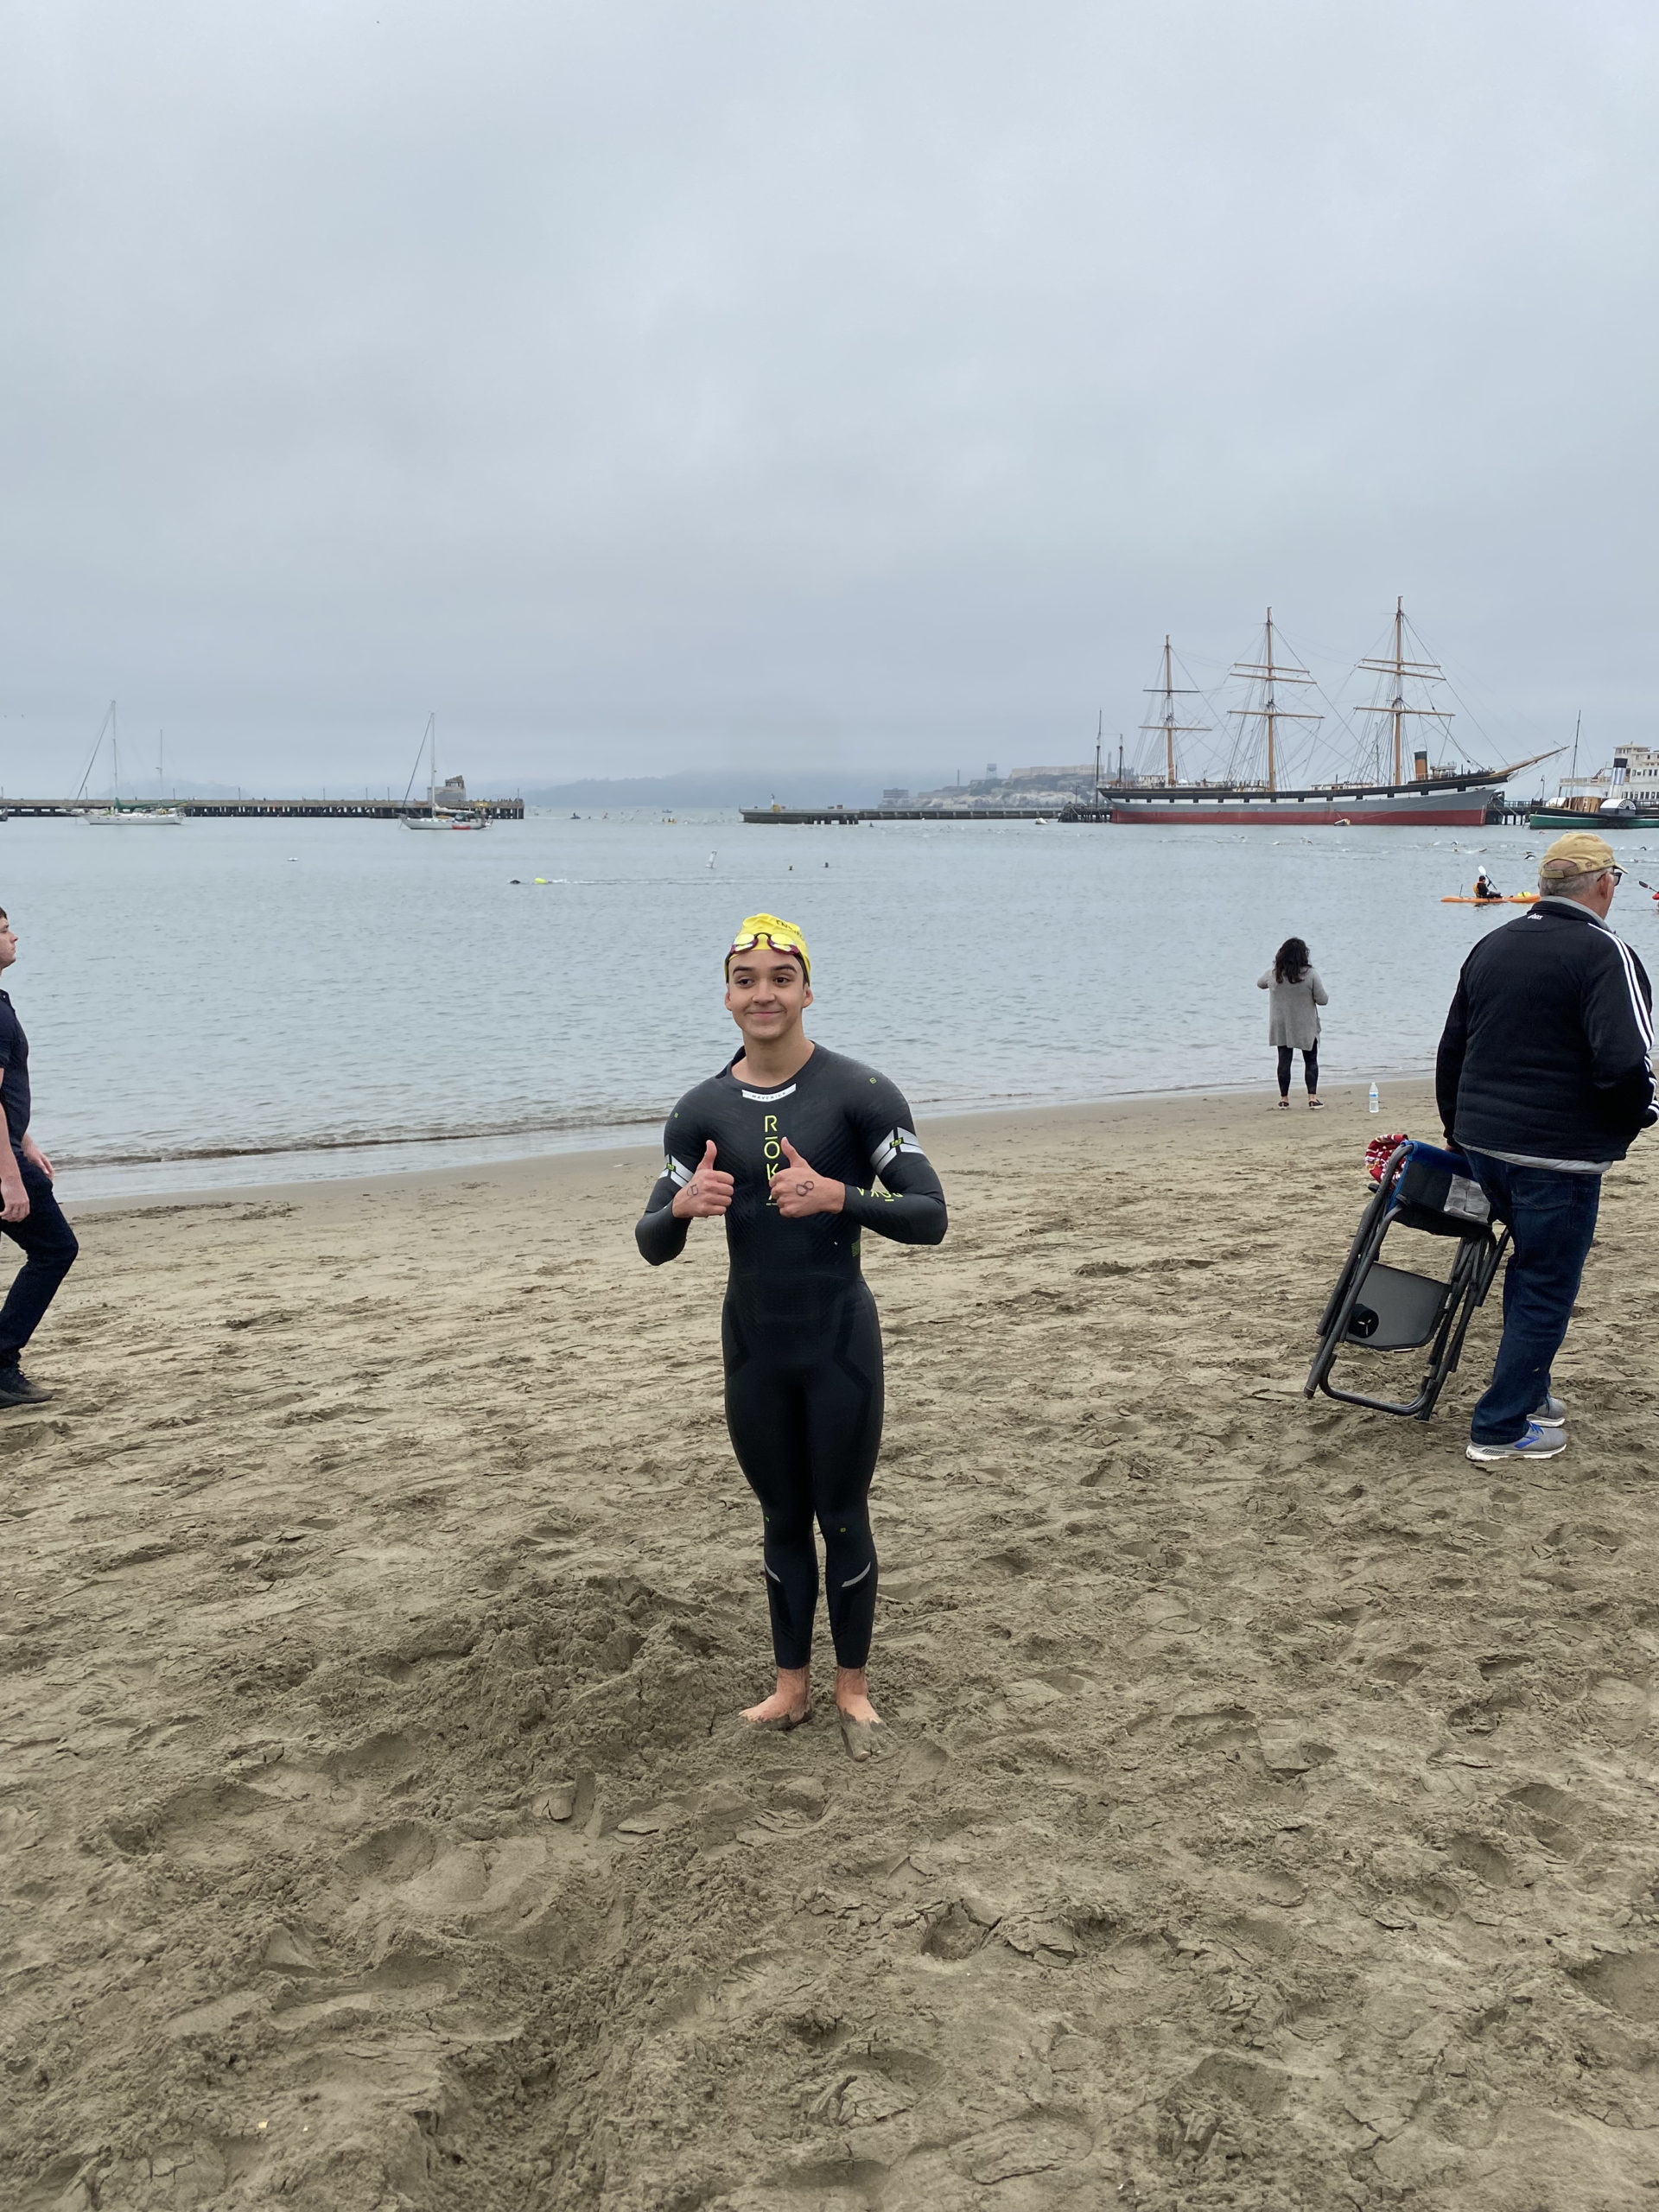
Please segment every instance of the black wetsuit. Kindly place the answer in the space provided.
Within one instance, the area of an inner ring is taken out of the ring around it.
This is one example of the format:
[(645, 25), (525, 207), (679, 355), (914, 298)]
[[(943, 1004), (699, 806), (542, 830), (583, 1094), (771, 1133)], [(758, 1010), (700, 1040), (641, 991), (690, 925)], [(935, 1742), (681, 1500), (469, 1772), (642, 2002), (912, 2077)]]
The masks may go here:
[[(880, 1442), (883, 1408), (882, 1353), (875, 1306), (860, 1270), (861, 1233), (867, 1228), (905, 1243), (938, 1244), (948, 1223), (940, 1183), (913, 1135), (908, 1106), (895, 1085), (862, 1065), (817, 1046), (791, 1082), (770, 1092), (738, 1082), (728, 1067), (684, 1096), (664, 1125), (665, 1165), (635, 1232), (641, 1254), (657, 1266), (683, 1251), (690, 1224), (670, 1211), (676, 1192), (692, 1179), (712, 1136), (719, 1169), (735, 1179), (726, 1220), (730, 1272), (722, 1317), (726, 1415), (735, 1456), (763, 1507), (765, 1563), (777, 1664), (796, 1669), (808, 1664), (819, 1583), (813, 1516), (823, 1532), (830, 1621), (838, 1663), (856, 1669), (868, 1659), (878, 1572), (867, 1501)], [(768, 1202), (771, 1178), (787, 1168), (783, 1138), (822, 1176), (847, 1185), (843, 1211), (788, 1220)]]

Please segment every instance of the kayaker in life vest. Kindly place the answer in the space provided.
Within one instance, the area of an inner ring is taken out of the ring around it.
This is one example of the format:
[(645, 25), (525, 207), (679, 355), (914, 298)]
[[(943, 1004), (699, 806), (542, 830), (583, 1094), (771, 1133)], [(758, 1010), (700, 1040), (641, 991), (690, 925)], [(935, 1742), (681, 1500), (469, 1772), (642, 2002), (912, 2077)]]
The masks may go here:
[(1478, 874), (1473, 889), (1473, 896), (1477, 901), (1500, 901), (1503, 895), (1483, 868)]

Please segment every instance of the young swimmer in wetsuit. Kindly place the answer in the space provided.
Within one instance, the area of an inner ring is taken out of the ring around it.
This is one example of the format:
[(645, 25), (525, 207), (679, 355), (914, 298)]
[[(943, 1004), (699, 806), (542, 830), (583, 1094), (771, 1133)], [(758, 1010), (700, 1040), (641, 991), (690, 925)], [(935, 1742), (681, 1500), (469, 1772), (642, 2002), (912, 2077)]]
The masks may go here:
[(680, 1255), (693, 1218), (725, 1217), (730, 1270), (721, 1322), (727, 1421), (735, 1456), (763, 1507), (763, 1553), (777, 1671), (775, 1693), (742, 1715), (753, 1725), (789, 1730), (810, 1718), (810, 1656), (819, 1581), (813, 1518), (823, 1535), (829, 1617), (837, 1665), (835, 1696), (846, 1747), (856, 1760), (870, 1757), (881, 1723), (869, 1699), (867, 1673), (878, 1578), (868, 1504), (884, 1414), (882, 1354), (876, 1307), (860, 1269), (860, 1236), (866, 1228), (904, 1243), (938, 1244), (948, 1226), (942, 1187), (916, 1141), (905, 1098), (886, 1077), (805, 1038), (801, 1018), (811, 1001), (809, 950), (799, 930), (764, 913), (746, 918), (728, 956), (726, 1003), (742, 1034), (743, 1048), (728, 1067), (686, 1094), (667, 1120), (664, 1167), (635, 1231), (641, 1255), (656, 1266)]

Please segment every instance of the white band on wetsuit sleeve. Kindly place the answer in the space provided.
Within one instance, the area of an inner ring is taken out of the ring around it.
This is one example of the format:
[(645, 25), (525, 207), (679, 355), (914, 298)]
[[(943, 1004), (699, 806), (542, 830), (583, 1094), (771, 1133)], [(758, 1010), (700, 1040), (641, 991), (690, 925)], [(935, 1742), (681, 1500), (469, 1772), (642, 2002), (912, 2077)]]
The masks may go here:
[(665, 1156), (664, 1171), (674, 1182), (677, 1187), (683, 1188), (693, 1179), (694, 1170), (688, 1168), (671, 1154)]
[(883, 1139), (872, 1158), (873, 1167), (879, 1174), (901, 1152), (925, 1157), (916, 1134), (907, 1129), (897, 1127)]

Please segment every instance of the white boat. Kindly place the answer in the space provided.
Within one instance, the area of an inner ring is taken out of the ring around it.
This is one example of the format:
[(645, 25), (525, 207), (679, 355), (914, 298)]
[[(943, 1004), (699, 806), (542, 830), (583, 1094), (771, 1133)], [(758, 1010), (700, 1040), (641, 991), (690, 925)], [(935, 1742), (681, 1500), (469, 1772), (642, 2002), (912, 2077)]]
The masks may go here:
[[(467, 803), (463, 776), (451, 776), (441, 787), (437, 782), (435, 761), (435, 713), (431, 714), (423, 737), (423, 747), (429, 754), (429, 788), (426, 810), (403, 814), (400, 818), (405, 829), (422, 831), (471, 832), (484, 830), (491, 825), (488, 815)], [(418, 752), (416, 768), (421, 764)]]
[(1587, 819), (1599, 822), (1605, 827), (1659, 827), (1659, 749), (1627, 744), (1614, 753), (1610, 766), (1581, 779), (1577, 773), (1579, 733), (1575, 730), (1571, 769), (1560, 780), (1556, 795), (1529, 815), (1529, 826), (1539, 828), (1573, 828)]
[[(186, 817), (174, 806), (131, 799), (124, 803), (120, 799), (116, 701), (111, 701), (101, 724), (96, 744), (76, 796), (78, 800), (83, 794), (100, 751), (105, 729), (109, 732), (111, 753), (111, 800), (108, 805), (86, 809), (80, 819), (92, 826), (181, 826)], [(163, 772), (158, 764), (158, 781)]]

